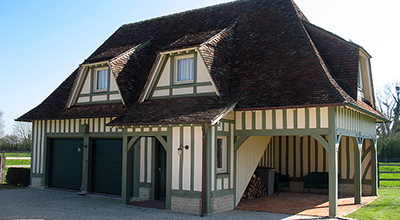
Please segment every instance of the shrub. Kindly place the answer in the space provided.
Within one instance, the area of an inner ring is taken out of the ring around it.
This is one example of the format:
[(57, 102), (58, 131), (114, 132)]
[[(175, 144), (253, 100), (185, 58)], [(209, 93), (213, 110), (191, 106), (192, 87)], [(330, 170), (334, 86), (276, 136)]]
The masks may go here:
[(13, 185), (17, 185), (28, 186), (30, 182), (30, 169), (22, 168), (9, 168), (7, 174), (6, 178), (6, 182)]

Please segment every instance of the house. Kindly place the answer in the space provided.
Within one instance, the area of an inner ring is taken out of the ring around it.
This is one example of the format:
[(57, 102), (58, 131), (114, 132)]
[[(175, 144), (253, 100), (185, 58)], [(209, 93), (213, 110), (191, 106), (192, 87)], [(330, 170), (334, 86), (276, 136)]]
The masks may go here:
[(313, 171), (329, 172), (329, 193), (330, 215), (337, 216), (338, 193), (354, 193), (356, 203), (360, 203), (362, 194), (377, 195), (377, 176), (376, 123), (388, 120), (376, 110), (369, 54), (364, 48), (312, 24), (304, 15), (292, 0), (241, 0), (123, 25), (114, 33), (69, 76), (54, 92), (39, 105), (16, 120), (33, 122), (33, 142), (31, 187), (53, 187), (73, 189), (88, 192), (120, 194), (124, 205), (132, 200), (165, 200), (167, 210), (205, 215), (230, 210), (236, 207), (255, 169), (258, 165), (273, 167), (281, 174), (290, 174), (292, 190), (302, 190), (302, 177)]

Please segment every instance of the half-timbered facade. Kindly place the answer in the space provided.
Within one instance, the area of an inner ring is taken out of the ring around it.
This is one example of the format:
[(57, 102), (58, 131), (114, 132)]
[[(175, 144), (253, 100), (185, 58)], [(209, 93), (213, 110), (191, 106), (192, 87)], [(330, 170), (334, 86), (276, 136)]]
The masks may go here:
[(121, 195), (123, 204), (127, 204), (134, 200), (165, 200), (167, 210), (204, 215), (230, 210), (237, 206), (253, 173), (258, 166), (273, 167), (278, 173), (290, 175), (292, 190), (302, 191), (302, 178), (310, 172), (329, 172), (329, 189), (330, 215), (336, 216), (338, 193), (354, 193), (356, 203), (360, 203), (362, 194), (377, 195), (377, 159), (375, 125), (387, 119), (376, 111), (369, 55), (364, 49), (310, 23), (293, 1), (244, 0), (232, 2), (123, 25), (75, 70), (45, 101), (16, 120), (33, 122), (33, 141), (31, 186), (65, 188), (82, 191)]

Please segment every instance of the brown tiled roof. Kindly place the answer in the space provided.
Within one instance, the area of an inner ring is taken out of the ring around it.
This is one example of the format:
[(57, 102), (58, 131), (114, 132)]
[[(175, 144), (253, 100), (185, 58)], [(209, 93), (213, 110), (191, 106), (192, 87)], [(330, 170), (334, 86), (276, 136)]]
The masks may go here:
[(181, 98), (150, 100), (144, 102), (133, 107), (127, 113), (111, 122), (110, 125), (116, 126), (121, 125), (143, 125), (148, 124), (152, 125), (169, 124), (211, 123), (219, 116), (227, 112), (227, 110), (231, 108), (239, 101), (240, 97), (230, 97), (220, 98), (216, 96), (207, 96), (209, 97)]
[(221, 31), (222, 30), (211, 30), (213, 31), (202, 32), (194, 34), (188, 34), (177, 40), (169, 45), (162, 48), (163, 51), (168, 51), (168, 50), (184, 48), (192, 46), (197, 46), (203, 43)]
[[(147, 46), (139, 51), (135, 51), (116, 77), (121, 94), (127, 109), (123, 115), (123, 107), (112, 113), (121, 116), (115, 120), (115, 124), (143, 124), (198, 122), (209, 121), (223, 109), (228, 108), (232, 103), (231, 96), (243, 98), (236, 104), (236, 108), (278, 108), (288, 106), (327, 105), (343, 105), (356, 102), (356, 84), (354, 84), (354, 70), (358, 64), (355, 60), (358, 51), (338, 38), (308, 23), (307, 19), (292, 0), (242, 0), (174, 14), (134, 23), (123, 25), (100, 46), (84, 63), (96, 62), (113, 58), (135, 46), (147, 42)], [(220, 94), (220, 97), (187, 98), (159, 100), (148, 100), (138, 105), (138, 100), (149, 76), (158, 53), (163, 50), (188, 46), (197, 45), (204, 61)], [(33, 120), (46, 118), (52, 115), (59, 117), (75, 110), (75, 117), (87, 116), (90, 107), (84, 107), (80, 110), (69, 109), (65, 110), (59, 107), (66, 103), (76, 73), (73, 73), (49, 98), (52, 102), (46, 101), (18, 120)], [(96, 114), (104, 114), (110, 111), (98, 107)], [(47, 106), (57, 106), (54, 110)], [(208, 103), (203, 106), (201, 102)]]
[(359, 52), (359, 48), (354, 45), (335, 35), (311, 24), (305, 22), (305, 26), (313, 42), (316, 46), (324, 61), (329, 68), (330, 72), (334, 78), (341, 86), (353, 99), (357, 99), (357, 90), (358, 68)]

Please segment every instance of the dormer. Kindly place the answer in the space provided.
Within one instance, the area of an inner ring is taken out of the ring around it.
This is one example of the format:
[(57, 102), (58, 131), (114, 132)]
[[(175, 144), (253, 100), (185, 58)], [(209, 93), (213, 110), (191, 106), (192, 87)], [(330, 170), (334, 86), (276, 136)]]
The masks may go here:
[(371, 104), (374, 108), (375, 104), (373, 93), (372, 76), (370, 66), (370, 56), (366, 51), (361, 48), (359, 54), (358, 71), (357, 92), (357, 99)]
[(83, 82), (78, 90), (74, 105), (78, 105), (108, 103), (120, 103), (122, 99), (115, 79), (111, 74), (112, 72), (108, 62), (103, 63), (87, 64), (81, 66), (82, 70), (82, 82)]
[[(157, 57), (140, 98), (140, 102), (144, 102), (145, 100), (184, 97), (215, 96), (220, 96), (220, 90), (222, 82), (220, 78), (215, 78), (215, 73), (213, 76), (213, 62), (216, 60), (215, 53), (216, 48), (225, 48), (224, 53), (219, 54), (219, 56), (229, 56), (230, 49), (225, 49), (231, 46), (229, 43), (232, 37), (234, 24), (226, 29), (220, 29), (194, 34), (188, 34), (180, 38), (171, 44), (163, 48)], [(224, 74), (230, 74), (227, 70)], [(224, 75), (219, 73), (221, 77)]]
[(154, 86), (148, 93), (148, 99), (154, 99), (189, 96), (196, 96), (219, 95), (214, 83), (206, 66), (197, 48), (189, 48), (184, 50), (172, 51), (161, 53), (159, 55), (159, 62), (155, 70), (156, 75), (154, 81)]
[(143, 43), (132, 46), (106, 50), (98, 54), (93, 55), (82, 64), (80, 66), (71, 91), (66, 107), (67, 109), (73, 106), (79, 105), (98, 104), (114, 104), (121, 103), (125, 105), (117, 81), (119, 75), (132, 56), (150, 44), (150, 40)]

